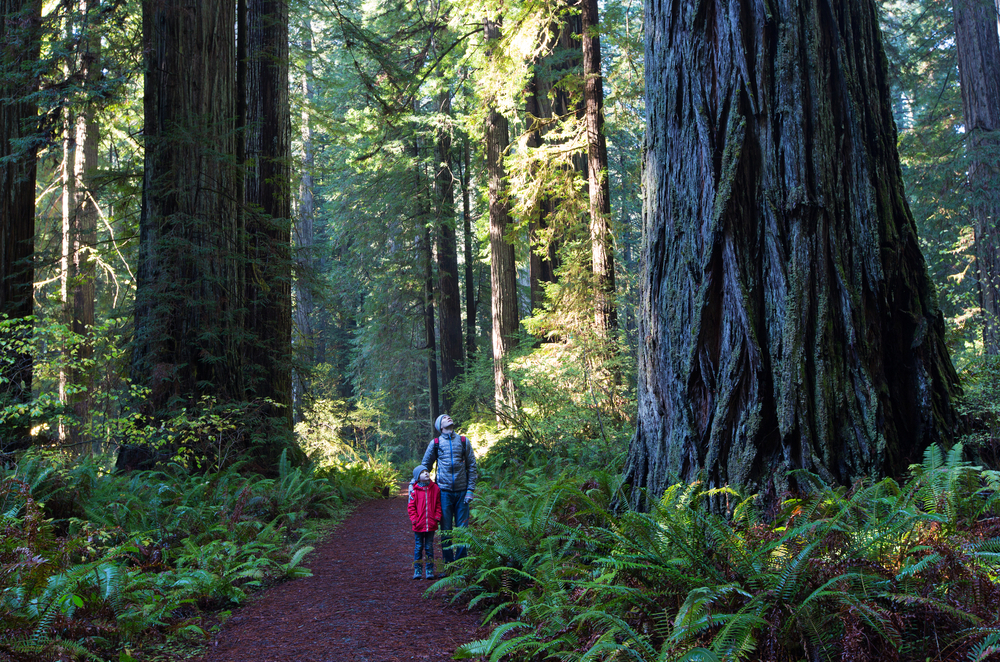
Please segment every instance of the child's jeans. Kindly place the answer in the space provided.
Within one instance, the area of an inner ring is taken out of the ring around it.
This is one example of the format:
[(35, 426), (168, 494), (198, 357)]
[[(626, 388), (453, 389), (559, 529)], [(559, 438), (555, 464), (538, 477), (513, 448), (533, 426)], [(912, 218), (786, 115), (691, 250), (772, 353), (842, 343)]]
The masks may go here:
[(425, 553), (427, 561), (434, 561), (433, 543), (434, 537), (434, 532), (414, 532), (415, 541), (414, 562), (420, 561), (422, 552)]

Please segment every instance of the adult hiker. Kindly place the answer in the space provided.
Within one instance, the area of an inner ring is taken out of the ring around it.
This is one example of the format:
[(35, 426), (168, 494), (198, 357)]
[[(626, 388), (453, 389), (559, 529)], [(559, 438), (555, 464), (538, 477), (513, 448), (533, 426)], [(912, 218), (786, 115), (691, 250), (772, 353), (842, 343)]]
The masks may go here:
[(420, 464), (429, 470), (437, 463), (436, 482), (441, 491), (441, 507), (443, 518), (440, 523), (442, 553), (446, 564), (464, 557), (468, 551), (464, 545), (451, 546), (451, 529), (464, 527), (468, 525), (470, 503), (473, 499), (478, 475), (475, 454), (467, 437), (455, 433), (453, 420), (446, 413), (436, 419), (434, 426), (438, 436), (431, 440)]

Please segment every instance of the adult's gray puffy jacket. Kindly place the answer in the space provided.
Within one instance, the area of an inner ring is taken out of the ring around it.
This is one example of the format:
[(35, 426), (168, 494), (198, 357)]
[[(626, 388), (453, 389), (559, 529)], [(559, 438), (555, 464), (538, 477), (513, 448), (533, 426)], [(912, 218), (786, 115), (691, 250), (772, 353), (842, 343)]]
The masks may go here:
[(474, 491), (478, 476), (478, 472), (475, 455), (469, 440), (455, 433), (442, 435), (429, 443), (421, 464), (429, 470), (437, 462), (436, 482), (441, 490), (450, 491), (460, 491), (464, 490), (470, 493)]

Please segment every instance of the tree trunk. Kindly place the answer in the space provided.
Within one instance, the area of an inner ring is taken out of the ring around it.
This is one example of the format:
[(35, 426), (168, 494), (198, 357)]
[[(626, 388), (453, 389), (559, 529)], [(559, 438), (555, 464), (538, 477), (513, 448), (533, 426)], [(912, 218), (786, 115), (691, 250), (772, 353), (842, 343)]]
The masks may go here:
[[(491, 287), (492, 340), (495, 388), (495, 403), (498, 409), (513, 407), (515, 403), (514, 386), (507, 374), (506, 365), (509, 355), (515, 346), (518, 323), (516, 268), (514, 247), (507, 239), (508, 229), (512, 222), (506, 197), (507, 183), (503, 158), (509, 144), (509, 127), (507, 119), (490, 102), (487, 112), (485, 128), (486, 158), (488, 177), (490, 250), (491, 254)], [(499, 22), (487, 20), (484, 25), (487, 42), (498, 40), (500, 36)]]
[[(76, 160), (76, 117), (70, 103), (66, 103), (62, 111), (62, 161), (60, 165), (60, 177), (62, 188), (60, 199), (61, 216), (60, 287), (60, 297), (62, 305), (62, 322), (68, 326), (72, 325), (73, 311), (73, 303), (70, 294), (72, 278), (71, 265), (73, 258), (74, 234), (77, 214), (76, 174), (75, 170)], [(59, 367), (58, 394), (60, 404), (68, 408), (68, 398), (67, 393), (70, 388), (70, 364), (73, 360), (74, 352), (72, 346), (66, 346), (63, 352), (63, 361)], [(74, 442), (70, 438), (70, 424), (61, 416), (58, 425), (58, 440), (64, 444)], [(66, 36), (70, 36), (74, 29), (73, 24), (67, 19)], [(65, 77), (69, 78), (72, 72), (68, 63), (63, 72)]]
[(953, 10), (964, 115), (971, 211), (974, 223), (980, 298), (983, 317), (983, 340), (986, 353), (994, 356), (1000, 353), (1000, 114), (1000, 42), (997, 31), (997, 6), (993, 0), (953, 0)]
[[(555, 262), (555, 244), (546, 240), (543, 244), (538, 234), (548, 228), (548, 220), (552, 210), (552, 201), (546, 194), (537, 204), (534, 217), (529, 224), (529, 268), (530, 304), (532, 313), (544, 304), (544, 284), (555, 282), (554, 266)], [(525, 102), (528, 127), (527, 146), (530, 150), (541, 148), (543, 144), (542, 122), (552, 119), (551, 106), (547, 103), (545, 98), (552, 87), (543, 82), (537, 70), (529, 85)]]
[(164, 414), (183, 404), (192, 404), (205, 394), (226, 402), (243, 400), (240, 358), (242, 349), (239, 311), (242, 288), (242, 266), (237, 223), (240, 177), (233, 163), (237, 150), (235, 126), (235, 5), (224, 0), (202, 0), (194, 4), (180, 0), (144, 0), (143, 5), (143, 31), (145, 66), (144, 111), (145, 165), (136, 300), (133, 380), (151, 389), (146, 402), (153, 412)]
[(246, 166), (244, 183), (247, 263), (245, 276), (247, 309), (246, 323), (248, 335), (244, 358), (246, 363), (248, 396), (273, 400), (276, 406), (266, 408), (267, 414), (281, 421), (279, 433), (290, 434), (292, 418), (291, 375), (291, 270), (290, 237), (291, 200), (290, 182), (291, 138), (288, 86), (288, 47), (289, 17), (287, 0), (247, 0), (246, 125), (244, 133)]
[(436, 420), (441, 412), (440, 407), (439, 386), (437, 364), (437, 352), (435, 330), (434, 296), (433, 260), (430, 228), (425, 228), (422, 240), (422, 261), (424, 265), (425, 276), (424, 299), (425, 348), (427, 354), (429, 409), (430, 420)]
[[(451, 383), (462, 374), (463, 360), (462, 322), (455, 224), (455, 206), (454, 177), (452, 169), (452, 139), (450, 126), (442, 126), (437, 132), (437, 163), (435, 177), (438, 206), (437, 259), (438, 268), (441, 357), (441, 386), (445, 411), (451, 411), (453, 398), (449, 390)], [(441, 93), (439, 112), (448, 118), (451, 112), (450, 91), (446, 89)]]
[[(73, 279), (72, 296), (72, 331), (83, 340), (77, 349), (77, 360), (82, 365), (71, 373), (70, 380), (79, 390), (71, 398), (76, 422), (70, 429), (70, 441), (79, 440), (79, 431), (89, 427), (93, 384), (91, 373), (82, 363), (93, 357), (93, 347), (89, 334), (95, 322), (95, 291), (96, 266), (91, 254), (96, 248), (96, 234), (99, 211), (94, 183), (97, 172), (100, 131), (96, 111), (96, 103), (90, 102), (83, 105), (78, 111), (76, 120), (75, 205), (75, 220), (72, 268)], [(100, 0), (82, 0), (80, 5), (86, 36), (81, 45), (80, 61), (81, 75), (89, 90), (96, 89), (101, 78), (101, 35), (95, 23), (100, 7)]]
[(598, 332), (604, 339), (613, 339), (617, 331), (617, 311), (615, 299), (615, 270), (610, 221), (610, 188), (608, 178), (608, 158), (604, 125), (603, 90), (600, 43), (598, 31), (599, 17), (597, 0), (581, 0), (585, 117), (588, 152), (588, 181), (591, 249), (592, 247), (592, 268), (595, 279), (595, 321)]
[(466, 346), (466, 357), (470, 362), (476, 351), (476, 329), (477, 307), (476, 285), (474, 279), (474, 255), (473, 246), (478, 243), (472, 229), (472, 213), (470, 197), (471, 184), (470, 179), (471, 156), (468, 135), (463, 135), (463, 146), (462, 189), (463, 211), (464, 256), (464, 290), (465, 296), (466, 330), (465, 338)]
[(634, 506), (654, 503), (672, 481), (704, 480), (707, 486), (740, 485), (773, 503), (785, 489), (801, 487), (787, 472), (804, 468), (832, 484), (850, 484), (861, 478), (901, 474), (932, 441), (944, 441), (956, 420), (953, 406), (960, 387), (944, 343), (944, 325), (919, 247), (915, 225), (904, 197), (876, 8), (872, 0), (847, 0), (833, 5), (785, 1), (765, 12), (735, 0), (710, 0), (685, 6), (646, 2), (647, 140), (637, 428), (624, 469)]
[[(0, 93), (5, 100), (0, 106), (0, 323), (4, 323), (4, 316), (12, 320), (24, 320), (33, 314), (33, 278), (36, 154), (37, 109), (35, 94), (38, 88), (38, 80), (29, 64), (38, 59), (41, 0), (0, 0)], [(30, 339), (30, 324), (13, 327), (5, 327), (0, 346), (0, 407), (25, 403), (30, 400), (33, 368), (32, 356), (13, 345), (17, 341)], [(0, 427), (0, 453), (30, 444), (28, 420), (20, 419)]]
[[(302, 81), (303, 106), (301, 135), (303, 154), (302, 172), (300, 177), (298, 221), (295, 226), (296, 261), (297, 265), (295, 284), (296, 289), (295, 322), (303, 356), (307, 365), (315, 365), (313, 318), (315, 308), (310, 275), (314, 273), (315, 248), (314, 221), (314, 189), (313, 170), (315, 165), (310, 108), (314, 94), (313, 90), (312, 27), (310, 20), (306, 18), (302, 26), (303, 38), (302, 48), (306, 58)], [(310, 387), (307, 380), (298, 369), (295, 373), (296, 383), (294, 409), (297, 419), (301, 419), (304, 393)]]

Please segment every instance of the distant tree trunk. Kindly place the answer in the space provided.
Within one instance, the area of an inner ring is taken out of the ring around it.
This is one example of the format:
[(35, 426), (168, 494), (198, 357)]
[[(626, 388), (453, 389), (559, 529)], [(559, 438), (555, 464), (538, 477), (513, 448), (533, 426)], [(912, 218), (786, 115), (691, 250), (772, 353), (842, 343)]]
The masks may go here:
[[(38, 88), (38, 78), (30, 65), (39, 57), (40, 0), (0, 0), (0, 93), (4, 100), (0, 105), (0, 319), (23, 320), (33, 314), (33, 279), (36, 155), (37, 106), (34, 95)], [(12, 342), (28, 339), (31, 325), (5, 331), (0, 342), (0, 406), (29, 402), (31, 395), (33, 364), (32, 356), (13, 347)], [(0, 428), (0, 452), (30, 445), (28, 421), (20, 420)]]
[[(448, 387), (462, 373), (463, 355), (461, 305), (455, 225), (455, 207), (454, 176), (452, 168), (452, 139), (450, 126), (443, 126), (437, 132), (437, 161), (435, 176), (438, 210), (437, 254), (439, 289), (439, 306), (441, 349), (441, 386), (445, 411), (451, 411), (453, 399)], [(450, 91), (445, 89), (439, 99), (439, 112), (445, 116), (450, 116), (451, 108)]]
[(243, 285), (237, 214), (241, 179), (232, 162), (238, 151), (235, 127), (235, 5), (225, 0), (202, 0), (194, 4), (181, 0), (143, 0), (145, 156), (135, 320), (133, 381), (151, 388), (146, 402), (153, 412), (165, 413), (182, 403), (190, 404), (206, 394), (225, 402), (242, 400), (240, 302)]
[(610, 224), (610, 188), (608, 178), (608, 157), (604, 125), (603, 90), (600, 42), (598, 31), (599, 17), (597, 0), (581, 0), (582, 10), (582, 44), (584, 79), (585, 122), (588, 147), (588, 187), (590, 206), (590, 233), (592, 252), (592, 267), (595, 279), (595, 322), (599, 333), (606, 339), (613, 339), (617, 331), (617, 311), (615, 299), (615, 275), (614, 254)]
[(244, 358), (246, 363), (248, 396), (273, 400), (277, 407), (266, 407), (267, 414), (282, 421), (279, 433), (290, 434), (292, 419), (291, 375), (291, 267), (290, 240), (291, 196), (290, 185), (291, 138), (288, 86), (288, 51), (289, 13), (287, 0), (247, 0), (246, 125), (244, 134), (246, 163), (244, 186), (247, 256), (245, 277), (247, 310), (246, 321), (248, 335)]
[[(62, 305), (62, 322), (67, 325), (72, 324), (73, 312), (73, 302), (70, 296), (72, 277), (71, 269), (77, 213), (76, 176), (75, 170), (76, 160), (76, 115), (70, 103), (66, 103), (62, 111), (62, 160), (60, 166), (60, 177), (62, 188), (60, 198), (61, 218), (60, 285), (60, 297)], [(59, 367), (58, 394), (60, 405), (69, 406), (67, 393), (70, 388), (70, 364), (75, 353), (71, 345), (63, 350), (63, 361)], [(62, 444), (70, 443), (70, 426), (64, 418), (60, 417), (58, 425), (58, 439)], [(68, 38), (75, 28), (68, 20), (65, 34)], [(65, 77), (69, 78), (72, 73), (68, 64), (63, 71)]]
[[(94, 181), (97, 172), (100, 130), (96, 112), (96, 102), (90, 101), (81, 107), (76, 117), (75, 208), (75, 220), (72, 271), (72, 331), (84, 340), (77, 349), (77, 360), (86, 361), (93, 357), (93, 347), (89, 334), (95, 322), (95, 290), (96, 268), (92, 253), (96, 248), (96, 233), (99, 211)], [(85, 34), (80, 53), (80, 73), (88, 90), (95, 90), (101, 78), (101, 35), (95, 23), (100, 7), (100, 0), (81, 0), (80, 6)], [(78, 430), (87, 428), (91, 417), (93, 380), (90, 371), (84, 367), (71, 373), (70, 381), (82, 390), (71, 397), (76, 423), (70, 430), (70, 441), (79, 441)]]
[[(303, 353), (310, 365), (315, 363), (313, 354), (315, 341), (313, 328), (314, 302), (310, 276), (314, 271), (314, 188), (313, 171), (315, 164), (313, 145), (313, 132), (310, 115), (310, 107), (314, 94), (313, 88), (312, 27), (308, 17), (302, 25), (303, 42), (302, 48), (306, 59), (301, 85), (304, 102), (301, 133), (303, 160), (299, 189), (299, 212), (295, 230), (296, 261), (297, 265), (295, 321)], [(310, 386), (300, 371), (295, 371), (296, 382), (294, 410), (298, 419), (301, 419), (304, 393)]]
[(437, 362), (437, 352), (435, 330), (433, 264), (431, 235), (429, 227), (425, 229), (422, 239), (422, 259), (425, 275), (424, 301), (425, 345), (428, 357), (428, 383), (430, 420), (435, 420), (441, 414)]
[(953, 0), (953, 10), (965, 125), (966, 147), (969, 161), (968, 178), (975, 232), (976, 256), (983, 321), (984, 350), (990, 355), (1000, 354), (1000, 41), (997, 30), (997, 4), (992, 0)]
[(466, 357), (470, 362), (476, 352), (476, 329), (477, 307), (476, 285), (474, 279), (474, 254), (473, 247), (477, 242), (472, 229), (472, 213), (470, 197), (471, 184), (470, 179), (470, 172), (471, 161), (468, 135), (463, 135), (463, 146), (462, 189), (463, 211), (464, 256), (464, 281), (466, 324), (465, 340), (466, 344)]
[[(552, 205), (551, 200), (546, 194), (537, 204), (534, 218), (529, 222), (529, 266), (530, 304), (532, 312), (540, 308), (544, 301), (544, 284), (555, 282), (554, 266), (555, 262), (555, 245), (549, 241), (542, 244), (538, 233), (547, 229)], [(545, 98), (550, 88), (541, 79), (537, 71), (532, 77), (526, 96), (526, 106), (528, 127), (527, 148), (537, 149), (543, 146), (542, 122), (552, 118), (551, 108)], [(544, 256), (539, 249), (544, 249)]]
[[(491, 104), (487, 110), (485, 130), (486, 160), (488, 174), (490, 246), (491, 252), (491, 283), (492, 341), (494, 365), (495, 401), (498, 408), (511, 407), (515, 404), (514, 386), (506, 372), (506, 362), (516, 343), (515, 338), (518, 327), (517, 288), (514, 246), (508, 241), (506, 235), (511, 222), (509, 207), (505, 194), (507, 184), (503, 158), (509, 144), (509, 127), (507, 119)], [(499, 23), (487, 19), (484, 25), (487, 42), (498, 40), (500, 36)]]
[(634, 506), (655, 502), (671, 481), (704, 480), (707, 487), (738, 484), (774, 503), (787, 487), (800, 487), (787, 471), (804, 468), (832, 484), (850, 484), (859, 478), (901, 474), (931, 441), (944, 441), (956, 418), (953, 406), (960, 387), (944, 343), (944, 326), (903, 191), (876, 8), (872, 0), (845, 0), (841, 3), (773, 5), (769, 14), (734, 0), (671, 5), (646, 2), (647, 154), (640, 337), (638, 423), (624, 471)]

